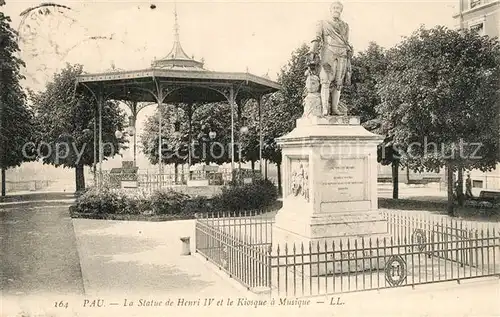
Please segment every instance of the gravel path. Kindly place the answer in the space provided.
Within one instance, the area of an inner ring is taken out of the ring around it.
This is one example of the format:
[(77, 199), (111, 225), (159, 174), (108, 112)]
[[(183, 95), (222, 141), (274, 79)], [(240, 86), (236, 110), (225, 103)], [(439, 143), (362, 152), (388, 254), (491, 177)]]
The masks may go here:
[[(4, 296), (15, 295), (23, 296), (27, 295), (60, 294), (68, 295), (73, 294), (78, 295), (84, 293), (79, 257), (77, 252), (75, 236), (73, 226), (68, 210), (68, 202), (66, 205), (48, 200), (39, 201), (39, 197), (34, 201), (6, 206), (0, 206), (0, 287)], [(54, 199), (60, 199), (60, 196), (53, 196)]]

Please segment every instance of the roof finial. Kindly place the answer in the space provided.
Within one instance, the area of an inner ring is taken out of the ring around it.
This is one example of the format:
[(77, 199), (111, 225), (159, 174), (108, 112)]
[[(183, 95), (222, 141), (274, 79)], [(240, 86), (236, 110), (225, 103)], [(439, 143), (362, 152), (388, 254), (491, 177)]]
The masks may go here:
[(178, 16), (177, 11), (177, 4), (175, 0), (174, 1), (174, 39), (173, 46), (171, 50), (168, 55), (158, 61), (153, 62), (155, 67), (186, 67), (203, 68), (203, 64), (195, 60), (194, 61), (194, 56), (191, 58), (186, 54), (181, 45), (180, 41)]
[(179, 28), (177, 12), (177, 8), (176, 1), (174, 1), (174, 19), (175, 17), (174, 30), (175, 40), (176, 42), (180, 42), (179, 35)]

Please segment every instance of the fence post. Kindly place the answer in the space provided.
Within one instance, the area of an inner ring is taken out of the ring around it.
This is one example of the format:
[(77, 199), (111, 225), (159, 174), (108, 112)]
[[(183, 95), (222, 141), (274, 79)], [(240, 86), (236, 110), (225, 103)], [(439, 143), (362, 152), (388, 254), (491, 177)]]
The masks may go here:
[(486, 248), (487, 254), (487, 274), (490, 274), (490, 235), (489, 226), (487, 229), (486, 240), (487, 244)]
[(281, 268), (280, 261), (280, 246), (278, 243), (276, 251), (277, 266), (276, 264), (277, 271), (276, 273), (277, 281), (277, 290), (278, 296), (280, 293), (280, 266)]
[(343, 245), (343, 241), (341, 238), (339, 245), (340, 249), (339, 253), (340, 257), (339, 256), (340, 264), (340, 292), (344, 291), (343, 290), (343, 285), (344, 275), (342, 274), (346, 273), (344, 271), (344, 266)]
[[(493, 230), (493, 238), (495, 242), (495, 245), (493, 253), (493, 263), (495, 263), (494, 268), (494, 273), (497, 273), (496, 268), (496, 252), (497, 248), (500, 252), (500, 236), (497, 236), (495, 232), (495, 227)], [(500, 274), (498, 274), (498, 278), (500, 279)], [(500, 229), (498, 233), (500, 234)]]
[(293, 295), (296, 296), (296, 246), (294, 242), (293, 245), (293, 287), (294, 291)]

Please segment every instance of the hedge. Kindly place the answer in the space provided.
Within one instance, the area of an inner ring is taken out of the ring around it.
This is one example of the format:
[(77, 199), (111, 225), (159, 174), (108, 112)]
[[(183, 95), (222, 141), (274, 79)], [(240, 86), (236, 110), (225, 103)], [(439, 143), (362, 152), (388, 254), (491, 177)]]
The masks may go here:
[(193, 197), (170, 189), (156, 191), (149, 195), (140, 191), (134, 192), (125, 192), (121, 190), (114, 190), (105, 188), (100, 190), (90, 189), (81, 194), (70, 209), (73, 217), (77, 218), (110, 219), (127, 219), (127, 217), (113, 216), (118, 215), (159, 216), (166, 215), (173, 219), (184, 219), (191, 218), (198, 213), (208, 213), (227, 212), (232, 214), (245, 211), (270, 209), (275, 205), (278, 196), (275, 185), (267, 180), (258, 180), (253, 183), (241, 185), (233, 184), (223, 187), (222, 192), (211, 198), (197, 196)]

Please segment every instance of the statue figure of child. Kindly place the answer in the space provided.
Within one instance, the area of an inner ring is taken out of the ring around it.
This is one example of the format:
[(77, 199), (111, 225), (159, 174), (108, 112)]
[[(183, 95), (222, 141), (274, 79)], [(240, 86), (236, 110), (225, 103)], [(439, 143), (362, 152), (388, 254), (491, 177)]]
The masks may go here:
[(304, 104), (304, 110), (303, 117), (318, 117), (322, 116), (322, 107), (320, 89), (320, 80), (319, 76), (315, 74), (309, 69), (306, 72), (306, 95), (303, 102)]

